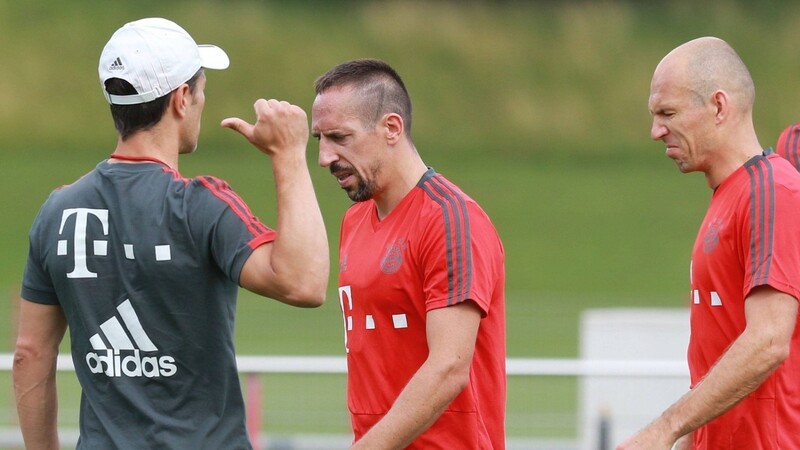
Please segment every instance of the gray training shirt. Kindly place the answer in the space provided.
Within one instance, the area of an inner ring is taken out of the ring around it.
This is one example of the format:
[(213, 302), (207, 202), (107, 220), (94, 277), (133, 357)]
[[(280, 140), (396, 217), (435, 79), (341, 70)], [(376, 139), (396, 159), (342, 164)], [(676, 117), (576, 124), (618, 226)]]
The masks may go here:
[(110, 164), (106, 160), (73, 184), (55, 190), (42, 207), (30, 231), (30, 247), (21, 294), (26, 301), (61, 306), (69, 323), (72, 357), (82, 389), (78, 449), (249, 449), (243, 403), (235, 359), (233, 334), (239, 276), (245, 262), (255, 248), (274, 239), (275, 232), (260, 222), (224, 181), (212, 177), (182, 178), (178, 172), (158, 162)]

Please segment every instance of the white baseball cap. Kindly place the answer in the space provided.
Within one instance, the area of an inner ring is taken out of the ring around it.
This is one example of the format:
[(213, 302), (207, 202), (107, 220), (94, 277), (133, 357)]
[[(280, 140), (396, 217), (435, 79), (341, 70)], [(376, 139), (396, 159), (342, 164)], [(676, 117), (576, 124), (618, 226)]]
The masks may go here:
[[(100, 57), (98, 71), (104, 96), (110, 104), (123, 105), (130, 105), (148, 102), (168, 94), (193, 77), (201, 67), (212, 69), (226, 69), (229, 65), (229, 58), (221, 48), (213, 45), (197, 45), (191, 36), (180, 26), (169, 20), (161, 18), (146, 18), (125, 24), (114, 33), (104, 48)], [(138, 93), (133, 95), (113, 95), (106, 92), (105, 83), (109, 78), (120, 78), (130, 83)]]

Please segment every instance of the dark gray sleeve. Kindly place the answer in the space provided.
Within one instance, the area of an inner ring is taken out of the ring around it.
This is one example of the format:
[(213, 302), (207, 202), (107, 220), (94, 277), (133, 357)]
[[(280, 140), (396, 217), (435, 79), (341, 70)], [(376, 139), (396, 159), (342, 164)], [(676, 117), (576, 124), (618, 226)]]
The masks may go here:
[(44, 266), (42, 247), (44, 244), (40, 231), (43, 224), (43, 207), (38, 214), (30, 231), (29, 236), (29, 251), (25, 269), (23, 275), (21, 292), (20, 294), (22, 298), (36, 303), (54, 305), (59, 304), (55, 291), (52, 280)]
[(275, 239), (275, 232), (254, 216), (245, 202), (222, 180), (212, 177), (198, 177), (197, 182), (203, 189), (203, 194), (198, 196), (202, 199), (203, 206), (193, 207), (192, 211), (203, 216), (193, 218), (207, 225), (206, 234), (211, 255), (220, 269), (233, 281), (238, 284), (241, 271), (245, 263), (256, 247), (271, 242)]

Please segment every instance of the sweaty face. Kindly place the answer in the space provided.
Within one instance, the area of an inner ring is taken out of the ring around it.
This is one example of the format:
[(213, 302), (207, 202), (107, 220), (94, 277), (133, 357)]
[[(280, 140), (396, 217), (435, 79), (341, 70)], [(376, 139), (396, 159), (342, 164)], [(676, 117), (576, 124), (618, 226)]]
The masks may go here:
[(379, 156), (381, 142), (374, 126), (370, 129), (358, 116), (358, 109), (354, 107), (355, 95), (350, 89), (346, 88), (331, 88), (316, 97), (312, 110), (312, 135), (319, 140), (319, 164), (323, 167), (327, 167), (351, 200), (358, 202), (373, 198), (380, 190), (379, 180), (383, 163)]
[(685, 85), (681, 83), (680, 77), (666, 70), (657, 70), (652, 82), (649, 103), (649, 107), (653, 120), (651, 131), (651, 139), (663, 141), (666, 145), (666, 155), (673, 159), (681, 172), (705, 171), (709, 169), (707, 159), (714, 116), (712, 106), (700, 98)]

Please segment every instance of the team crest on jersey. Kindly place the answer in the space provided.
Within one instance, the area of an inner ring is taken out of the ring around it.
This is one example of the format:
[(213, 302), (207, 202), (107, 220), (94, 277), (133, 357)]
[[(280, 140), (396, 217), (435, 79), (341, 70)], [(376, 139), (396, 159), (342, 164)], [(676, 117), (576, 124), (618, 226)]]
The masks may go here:
[(403, 250), (407, 247), (407, 243), (402, 239), (398, 239), (397, 241), (391, 244), (387, 245), (386, 253), (384, 255), (381, 260), (381, 271), (387, 274), (392, 274), (397, 272), (401, 266), (403, 261)]
[(719, 234), (724, 226), (723, 219), (718, 218), (709, 224), (708, 228), (703, 238), (703, 249), (704, 253), (710, 253), (715, 250), (715, 249), (719, 243)]

